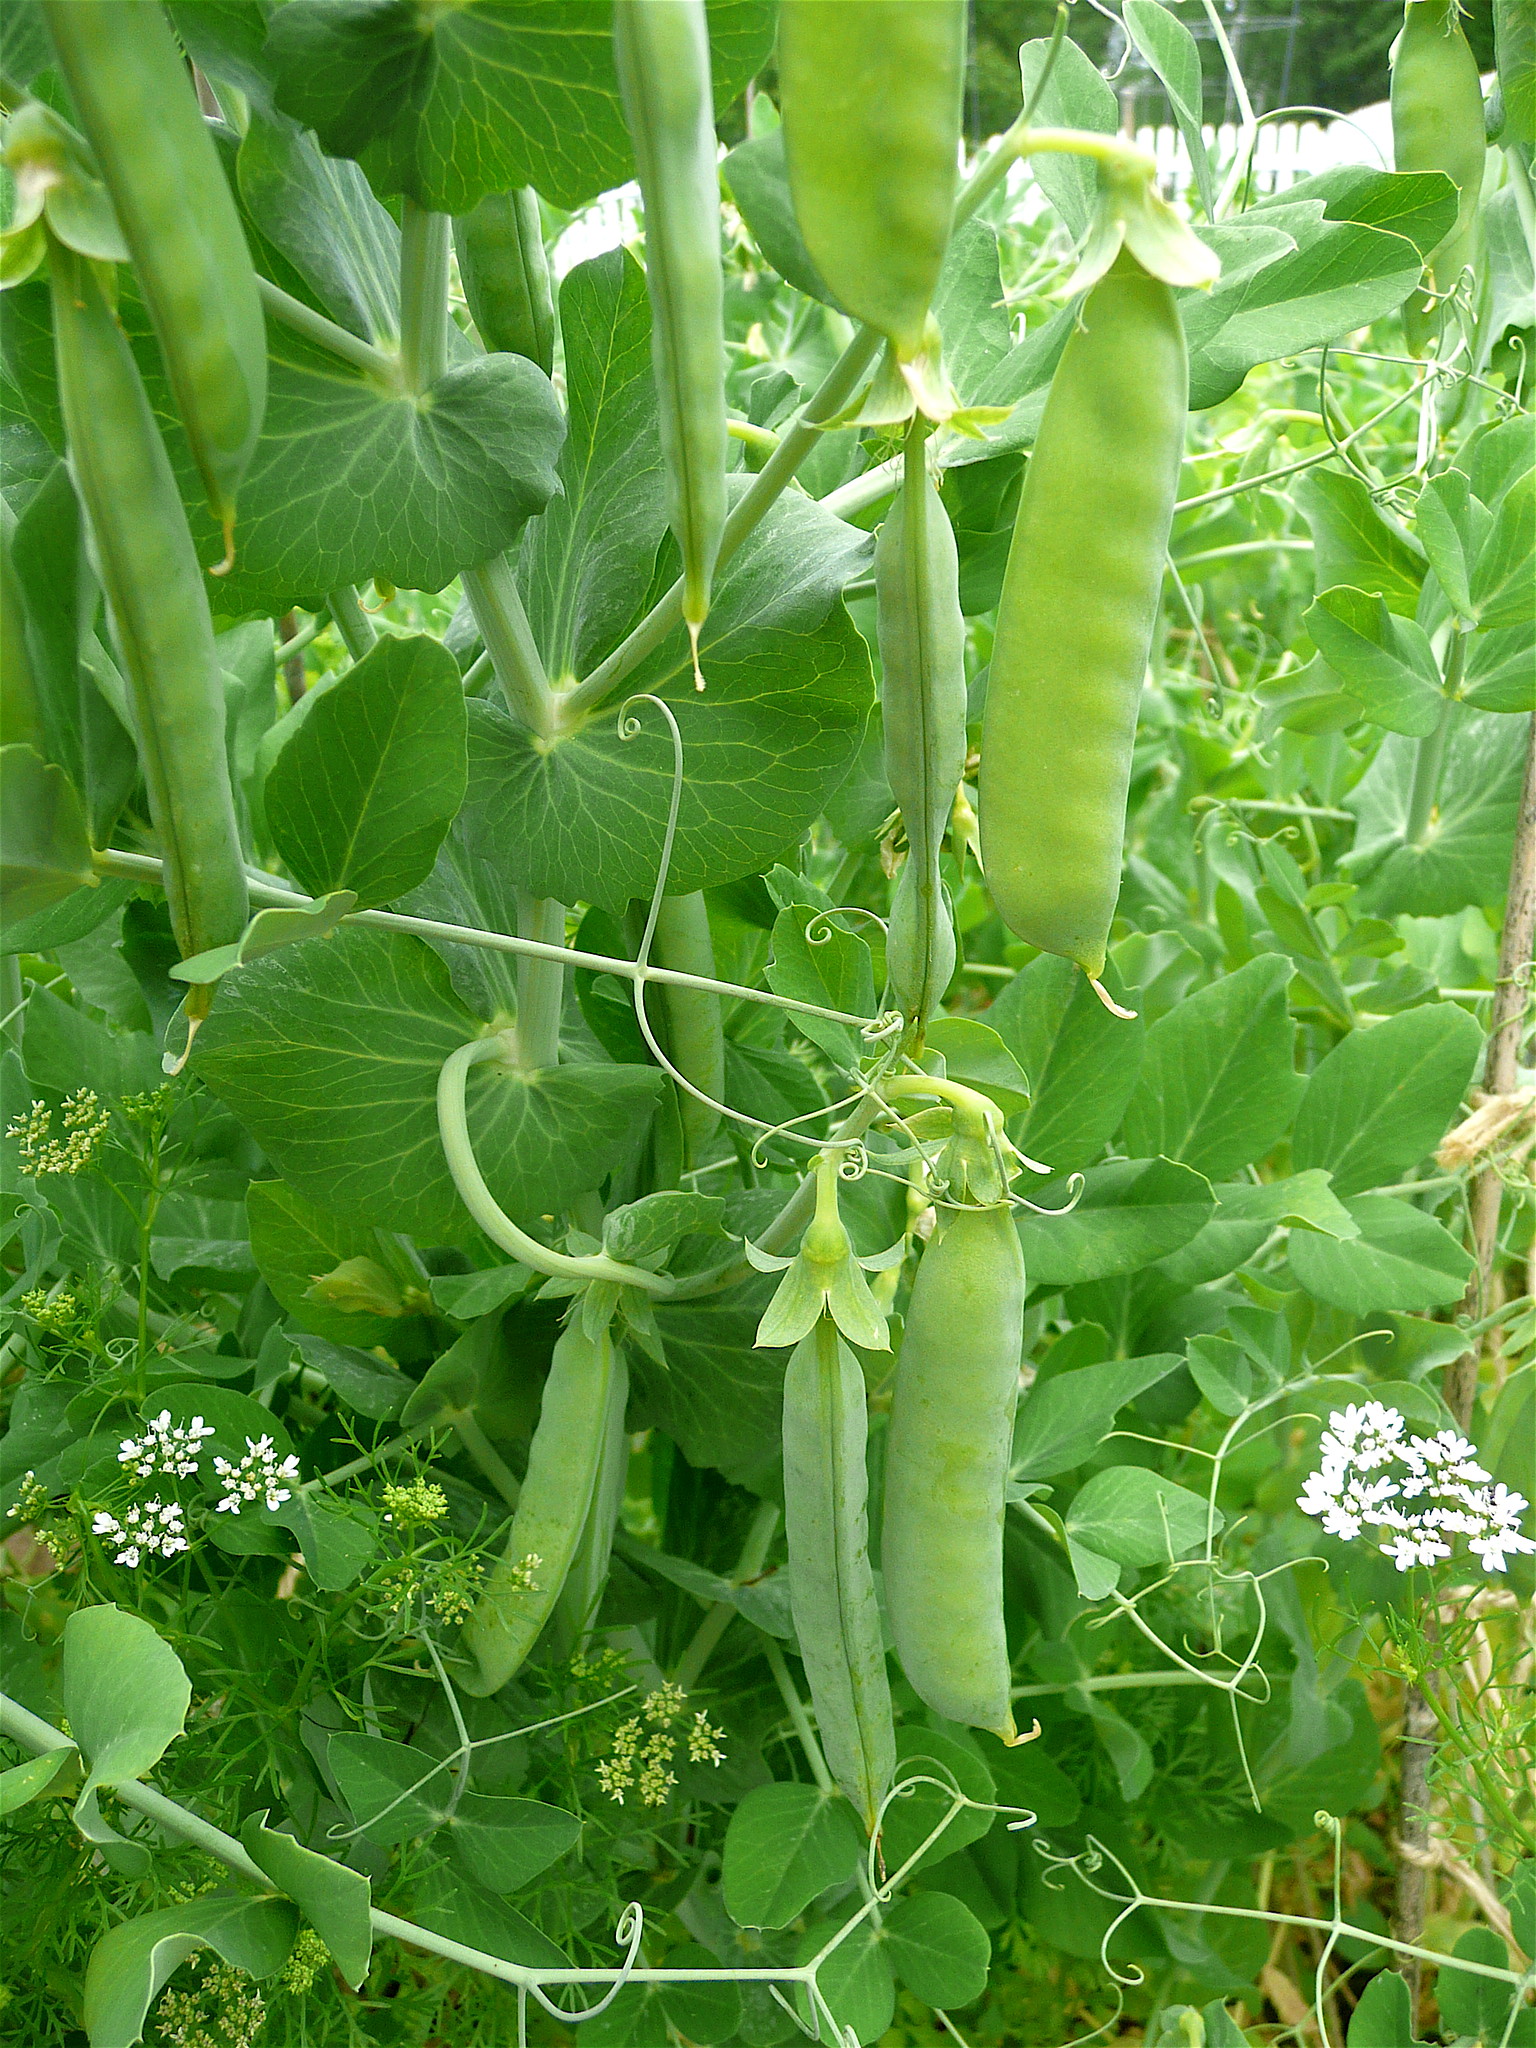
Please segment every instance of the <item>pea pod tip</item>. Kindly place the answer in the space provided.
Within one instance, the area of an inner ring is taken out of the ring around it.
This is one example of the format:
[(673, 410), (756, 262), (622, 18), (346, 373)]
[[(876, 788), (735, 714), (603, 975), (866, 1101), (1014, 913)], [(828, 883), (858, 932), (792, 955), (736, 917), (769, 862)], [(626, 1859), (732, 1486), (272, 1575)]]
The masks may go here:
[(1098, 976), (1088, 973), (1087, 978), (1094, 993), (1106, 1009), (1117, 1018), (1127, 1021), (1135, 1020), (1138, 1013), (1117, 1003), (1109, 994), (1102, 981)]

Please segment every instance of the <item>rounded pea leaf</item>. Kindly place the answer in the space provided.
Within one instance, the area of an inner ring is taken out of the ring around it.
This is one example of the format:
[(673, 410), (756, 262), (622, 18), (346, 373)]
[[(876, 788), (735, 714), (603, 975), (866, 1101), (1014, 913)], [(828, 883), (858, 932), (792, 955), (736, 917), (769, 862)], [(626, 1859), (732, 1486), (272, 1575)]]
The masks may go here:
[(148, 1623), (109, 1604), (77, 1609), (65, 1623), (63, 1643), (62, 1700), (71, 1731), (90, 1768), (82, 1798), (99, 1786), (109, 1786), (144, 1777), (181, 1733), (192, 1692), (178, 1655)]
[(83, 1992), (83, 2018), (91, 2048), (135, 2048), (154, 1998), (180, 1964), (201, 1947), (209, 1947), (234, 1968), (258, 1979), (274, 1975), (288, 1958), (297, 1929), (296, 1909), (284, 1898), (224, 1897), (192, 1900), (113, 1926), (96, 1944), (87, 1967)]
[(1359, 1237), (1342, 1241), (1312, 1233), (1293, 1233), (1287, 1253), (1297, 1280), (1314, 1297), (1359, 1316), (1391, 1309), (1415, 1313), (1460, 1300), (1473, 1269), (1473, 1259), (1438, 1221), (1405, 1201), (1388, 1196), (1360, 1196), (1344, 1204), (1359, 1227)]
[(1064, 1521), (1070, 1540), (1118, 1564), (1134, 1568), (1167, 1564), (1195, 1550), (1206, 1538), (1208, 1514), (1213, 1534), (1221, 1530), (1224, 1519), (1219, 1510), (1210, 1510), (1205, 1499), (1141, 1466), (1110, 1467), (1091, 1478), (1077, 1494)]
[(365, 1875), (303, 1846), (289, 1834), (267, 1828), (265, 1812), (249, 1816), (240, 1831), (245, 1850), (279, 1889), (299, 1907), (323, 1940), (347, 1983), (357, 1990), (367, 1973), (372, 1944), (370, 1881)]
[(770, 1928), (785, 1927), (825, 1890), (851, 1880), (864, 1850), (852, 1808), (844, 1798), (802, 1783), (777, 1783), (753, 1789), (736, 1807), (727, 1830), (723, 1856), (723, 1896), (728, 1913), (740, 1926)]
[(969, 2004), (985, 1990), (991, 1954), (990, 1937), (970, 1909), (958, 1898), (943, 1892), (923, 1892), (901, 1899), (888, 1915), (883, 1929), (891, 1965), (902, 1984), (927, 2005), (945, 2010)]
[[(839, 2028), (851, 2028), (858, 2043), (874, 2043), (890, 2028), (895, 2012), (895, 1988), (882, 1934), (865, 1918), (832, 1952), (818, 1970), (818, 1988)], [(838, 1922), (820, 1921), (808, 1927), (798, 1943), (797, 1960), (803, 1963), (813, 1959), (838, 1929)], [(803, 1992), (797, 1995), (803, 2013), (809, 2019), (808, 2002)]]
[(1327, 1168), (1332, 1174), (1334, 1192), (1345, 1197), (1383, 1186), (1424, 1160), (1454, 1121), (1484, 1041), (1475, 1019), (1457, 1004), (1423, 1005), (1348, 1036), (1317, 1064), (1296, 1119), (1291, 1156), (1296, 1169)]
[(77, 794), (62, 769), (44, 761), (30, 745), (14, 744), (0, 748), (0, 905), (7, 920), (28, 918), (51, 908), (95, 881), (85, 817)]
[(742, 1999), (738, 1986), (719, 1974), (719, 1962), (708, 1950), (697, 1944), (687, 1944), (668, 1953), (665, 1967), (706, 1969), (714, 1975), (714, 1982), (668, 1983), (661, 1987), (661, 2005), (669, 2021), (686, 2040), (705, 2048), (734, 2039), (742, 2019)]
[(893, 1873), (905, 1866), (955, 1806), (954, 1794), (944, 1788), (951, 1786), (977, 1805), (961, 1805), (915, 1867), (920, 1869), (951, 1855), (987, 1834), (995, 1815), (987, 1809), (996, 1799), (994, 1780), (975, 1741), (957, 1731), (909, 1725), (898, 1729), (896, 1784), (928, 1778), (938, 1783), (914, 1783), (912, 1790), (892, 1800), (887, 1806), (880, 1839), (886, 1868)]

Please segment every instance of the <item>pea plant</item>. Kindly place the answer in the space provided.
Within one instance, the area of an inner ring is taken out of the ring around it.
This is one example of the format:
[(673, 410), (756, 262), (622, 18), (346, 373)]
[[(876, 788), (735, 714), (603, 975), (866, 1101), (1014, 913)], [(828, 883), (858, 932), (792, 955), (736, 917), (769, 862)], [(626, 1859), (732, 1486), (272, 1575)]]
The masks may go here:
[[(1536, 53), (1522, 0), (1495, 0), (1497, 75), (1480, 79), (1453, 0), (1409, 0), (1389, 73), (1394, 156), (1263, 189), (1251, 103), (1216, 0), (1123, 0), (1119, 26), (1166, 91), (1193, 177), (1170, 197), (1062, 8), (1020, 55), (1019, 117), (1000, 138), (964, 138), (967, 7), (945, 0), (11, 0), (0, 25), (3, 509), (3, 1670), (4, 2036), (32, 2048), (823, 2044), (1536, 2045), (1536, 1401), (1529, 986), (1536, 904), (1536, 452), (1530, 402)], [(1202, 135), (1208, 83), (1239, 110), (1230, 155)]]

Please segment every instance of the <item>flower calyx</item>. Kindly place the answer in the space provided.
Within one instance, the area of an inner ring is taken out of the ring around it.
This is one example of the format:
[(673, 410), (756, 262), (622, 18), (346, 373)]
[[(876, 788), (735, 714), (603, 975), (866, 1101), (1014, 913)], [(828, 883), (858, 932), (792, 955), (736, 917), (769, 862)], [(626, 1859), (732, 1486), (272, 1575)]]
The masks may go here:
[(890, 1349), (885, 1318), (864, 1275), (899, 1264), (905, 1253), (905, 1239), (872, 1257), (859, 1258), (841, 1219), (837, 1193), (841, 1155), (831, 1147), (820, 1155), (816, 1169), (816, 1209), (795, 1256), (783, 1257), (764, 1252), (747, 1240), (743, 1243), (749, 1261), (759, 1271), (784, 1275), (760, 1322), (755, 1340), (758, 1347), (794, 1346), (809, 1334), (824, 1311), (851, 1343), (870, 1350)]

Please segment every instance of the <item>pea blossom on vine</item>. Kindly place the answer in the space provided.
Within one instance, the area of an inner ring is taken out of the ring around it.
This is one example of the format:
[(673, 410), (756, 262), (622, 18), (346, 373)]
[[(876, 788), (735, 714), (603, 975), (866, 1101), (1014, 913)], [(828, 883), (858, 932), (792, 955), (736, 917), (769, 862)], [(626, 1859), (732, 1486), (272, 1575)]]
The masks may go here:
[(1415, 1565), (1432, 1565), (1452, 1556), (1452, 1538), (1460, 1534), (1488, 1572), (1504, 1571), (1509, 1555), (1536, 1552), (1536, 1541), (1521, 1532), (1521, 1519), (1529, 1503), (1523, 1496), (1496, 1482), (1476, 1460), (1475, 1446), (1451, 1428), (1428, 1437), (1409, 1434), (1403, 1414), (1377, 1401), (1333, 1412), (1320, 1442), (1320, 1464), (1308, 1477), (1297, 1503), (1303, 1512), (1320, 1518), (1325, 1532), (1351, 1541), (1368, 1528), (1385, 1534), (1376, 1547), (1404, 1573)]

